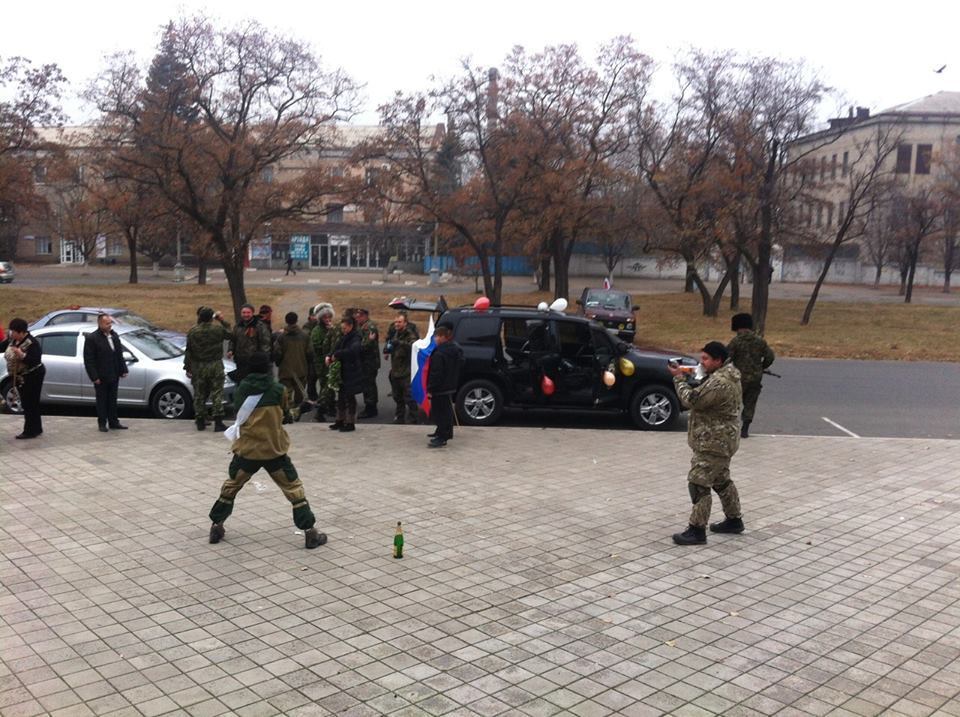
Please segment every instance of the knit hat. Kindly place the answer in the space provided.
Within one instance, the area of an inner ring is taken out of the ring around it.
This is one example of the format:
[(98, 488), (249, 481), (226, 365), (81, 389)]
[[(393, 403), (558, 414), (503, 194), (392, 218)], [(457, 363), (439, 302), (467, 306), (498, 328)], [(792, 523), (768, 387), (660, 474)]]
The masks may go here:
[(747, 313), (740, 313), (733, 316), (731, 320), (731, 331), (736, 331), (740, 329), (753, 329), (753, 320), (751, 314)]
[(270, 360), (268, 356), (265, 352), (256, 352), (251, 355), (248, 365), (250, 373), (263, 373), (265, 374), (270, 372)]

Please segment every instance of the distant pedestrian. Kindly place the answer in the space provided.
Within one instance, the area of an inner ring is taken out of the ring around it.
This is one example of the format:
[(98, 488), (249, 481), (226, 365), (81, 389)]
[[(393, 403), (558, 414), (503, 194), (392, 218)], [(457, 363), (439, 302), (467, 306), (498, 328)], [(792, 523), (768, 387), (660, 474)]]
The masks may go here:
[(37, 437), (43, 433), (42, 421), (40, 409), (40, 397), (45, 374), (45, 368), (42, 362), (42, 349), (40, 343), (29, 333), (27, 322), (21, 318), (13, 318), (9, 324), (9, 338), (4, 340), (6, 347), (4, 351), (7, 367), (7, 374), (11, 377), (12, 385), (17, 390), (24, 416), (23, 428), (20, 434), (16, 435), (16, 439), (31, 439)]
[(306, 497), (304, 487), (288, 454), (290, 439), (282, 425), (286, 394), (284, 388), (273, 378), (268, 355), (257, 351), (250, 357), (248, 374), (237, 388), (234, 398), (237, 415), (235, 424), (224, 434), (233, 441), (231, 450), (234, 454), (228, 469), (228, 479), (223, 483), (220, 493), (209, 514), (212, 523), (209, 535), (209, 543), (219, 543), (226, 533), (223, 524), (232, 513), (236, 496), (246, 483), (263, 467), (291, 503), (294, 525), (304, 532), (306, 549), (313, 549), (327, 542), (327, 536), (315, 528), (316, 521)]
[(85, 370), (94, 387), (99, 430), (106, 433), (108, 429), (119, 430), (127, 430), (126, 426), (120, 424), (117, 410), (119, 381), (128, 375), (128, 369), (123, 357), (124, 348), (117, 333), (112, 329), (113, 319), (108, 314), (102, 313), (98, 315), (98, 329), (85, 335), (84, 364)]
[(335, 362), (339, 362), (339, 373), (340, 377), (337, 398), (336, 421), (330, 426), (330, 430), (338, 430), (342, 432), (354, 432), (357, 415), (357, 405), (356, 394), (361, 393), (363, 389), (363, 378), (361, 364), (361, 338), (356, 328), (356, 321), (351, 313), (343, 317), (340, 323), (341, 335), (331, 354), (325, 358), (329, 371), (335, 371)]
[(285, 276), (289, 275), (291, 272), (296, 276), (296, 271), (293, 267), (294, 260), (293, 260), (292, 256), (288, 256), (286, 260), (286, 271)]
[(749, 313), (741, 313), (733, 316), (731, 320), (731, 328), (736, 334), (727, 347), (732, 362), (740, 372), (743, 398), (743, 408), (741, 432), (741, 438), (749, 438), (749, 427), (753, 420), (757, 401), (762, 388), (763, 373), (774, 363), (775, 354), (764, 339), (753, 330), (753, 319)]
[(232, 330), (227, 357), (232, 359), (236, 364), (235, 382), (239, 383), (249, 372), (248, 364), (251, 356), (259, 352), (269, 355), (272, 348), (272, 341), (269, 325), (264, 323), (260, 318), (254, 314), (254, 307), (248, 303), (241, 307), (241, 315), (240, 322)]
[(305, 399), (305, 385), (310, 366), (313, 361), (313, 352), (309, 337), (298, 325), (299, 317), (295, 312), (288, 312), (285, 317), (285, 328), (274, 341), (273, 358), (278, 367), (278, 380), (288, 390), (289, 404), (289, 416), (294, 420), (299, 420), (301, 407)]
[(705, 544), (707, 527), (711, 510), (711, 489), (718, 494), (725, 516), (724, 521), (710, 525), (710, 531), (721, 533), (742, 533), (744, 529), (738, 492), (730, 476), (730, 460), (739, 447), (740, 416), (742, 405), (739, 371), (730, 360), (726, 347), (721, 342), (711, 341), (702, 348), (701, 364), (708, 377), (695, 389), (687, 381), (687, 374), (678, 366), (671, 364), (668, 369), (672, 375), (677, 393), (684, 406), (690, 408), (688, 423), (688, 443), (693, 452), (688, 479), (688, 488), (693, 506), (687, 530), (673, 535), (673, 541), (680, 545)]
[(230, 325), (222, 317), (222, 313), (209, 307), (200, 307), (197, 313), (198, 323), (188, 331), (184, 357), (184, 369), (192, 384), (194, 396), (194, 411), (197, 430), (205, 430), (208, 418), (213, 418), (215, 432), (221, 432), (226, 430), (223, 420), (224, 412), (224, 388), (223, 343), (231, 339)]
[(449, 325), (441, 323), (436, 326), (434, 333), (435, 347), (429, 358), (429, 368), (427, 380), (427, 392), (430, 399), (430, 413), (436, 424), (437, 428), (428, 446), (435, 449), (444, 446), (453, 438), (454, 412), (453, 401), (459, 385), (459, 377), (464, 359), (462, 349), (452, 338), (452, 330)]

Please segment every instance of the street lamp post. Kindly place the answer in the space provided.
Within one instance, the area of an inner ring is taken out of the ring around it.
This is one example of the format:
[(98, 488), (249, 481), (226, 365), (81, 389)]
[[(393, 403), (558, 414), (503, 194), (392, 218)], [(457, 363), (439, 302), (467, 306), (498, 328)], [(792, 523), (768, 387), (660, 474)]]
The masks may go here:
[(181, 233), (178, 225), (176, 236), (176, 263), (174, 269), (174, 282), (181, 283), (185, 280), (185, 268), (182, 261)]

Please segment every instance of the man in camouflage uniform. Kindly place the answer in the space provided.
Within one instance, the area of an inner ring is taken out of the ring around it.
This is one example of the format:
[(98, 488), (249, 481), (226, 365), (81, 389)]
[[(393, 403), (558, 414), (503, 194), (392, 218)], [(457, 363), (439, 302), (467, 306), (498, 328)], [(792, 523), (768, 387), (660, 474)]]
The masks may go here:
[(378, 398), (377, 377), (381, 363), (378, 327), (369, 317), (369, 310), (361, 308), (356, 311), (357, 329), (361, 336), (361, 360), (363, 393), (365, 409), (357, 418), (372, 418), (378, 415)]
[(413, 343), (418, 338), (411, 329), (405, 314), (397, 314), (384, 349), (385, 356), (389, 356), (390, 362), (389, 378), (392, 393), (396, 406), (394, 423), (402, 424), (406, 422), (417, 423), (418, 407), (411, 397), (411, 348)]
[(687, 530), (673, 535), (673, 541), (680, 545), (705, 544), (707, 527), (711, 509), (711, 489), (718, 493), (725, 516), (724, 521), (710, 525), (711, 531), (721, 533), (742, 533), (744, 529), (738, 493), (729, 473), (730, 460), (739, 447), (740, 416), (742, 408), (740, 373), (730, 360), (726, 347), (722, 343), (714, 341), (704, 346), (701, 356), (701, 365), (708, 375), (698, 387), (691, 387), (680, 367), (670, 364), (669, 369), (673, 376), (677, 393), (684, 406), (690, 408), (688, 423), (688, 444), (693, 451), (688, 479), (688, 487), (693, 505)]
[(315, 361), (310, 338), (298, 325), (299, 317), (295, 312), (288, 312), (285, 317), (285, 326), (283, 331), (279, 333), (274, 342), (273, 359), (278, 367), (278, 379), (288, 392), (288, 409), (283, 416), (286, 422), (299, 421), (301, 409), (305, 398), (305, 385), (310, 366)]
[[(197, 314), (199, 322), (188, 331), (184, 360), (184, 370), (192, 382), (194, 397), (194, 408), (197, 430), (204, 430), (207, 424), (207, 418), (212, 417), (214, 421), (214, 431), (221, 432), (227, 429), (222, 420), (224, 414), (223, 399), (224, 380), (223, 353), (223, 342), (231, 338), (230, 325), (223, 319), (221, 314), (208, 307), (200, 307)], [(207, 409), (207, 399), (212, 405)], [(212, 323), (215, 317), (218, 323)]]
[(249, 372), (249, 359), (255, 353), (264, 353), (269, 356), (272, 350), (272, 336), (268, 324), (263, 323), (261, 319), (255, 315), (253, 305), (246, 304), (241, 307), (241, 317), (240, 321), (231, 334), (227, 356), (235, 361), (237, 366), (235, 382), (239, 383)]
[(338, 337), (339, 328), (333, 325), (334, 309), (330, 303), (321, 303), (314, 307), (314, 314), (317, 318), (317, 323), (312, 330), (310, 336), (312, 349), (314, 354), (314, 362), (317, 378), (317, 400), (315, 418), (315, 422), (323, 422), (327, 419), (325, 414), (335, 412), (335, 394), (328, 384), (329, 370), (324, 358), (331, 353)]
[(747, 439), (750, 425), (753, 419), (757, 401), (762, 388), (763, 372), (771, 366), (775, 359), (775, 354), (762, 337), (753, 330), (752, 315), (745, 313), (741, 313), (732, 317), (731, 328), (736, 334), (727, 347), (731, 360), (740, 372), (743, 398), (743, 407), (741, 437)]

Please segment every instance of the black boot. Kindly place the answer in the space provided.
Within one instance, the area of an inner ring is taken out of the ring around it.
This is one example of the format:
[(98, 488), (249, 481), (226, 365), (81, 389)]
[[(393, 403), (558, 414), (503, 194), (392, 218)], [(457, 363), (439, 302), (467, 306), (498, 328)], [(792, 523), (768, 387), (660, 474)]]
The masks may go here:
[(749, 427), (752, 421), (750, 420), (743, 420), (740, 434), (741, 438), (749, 438)]
[(313, 549), (327, 542), (327, 535), (316, 530), (316, 528), (311, 528), (304, 532), (305, 538), (305, 549)]
[(344, 426), (344, 422), (340, 420), (337, 420), (328, 427), (331, 430), (340, 430)]
[(351, 423), (344, 423), (339, 429), (340, 432), (351, 432), (356, 430), (355, 424)]
[(206, 427), (206, 423), (204, 419), (198, 416), (195, 421), (196, 425), (198, 431), (203, 431)]
[(726, 517), (723, 521), (710, 524), (710, 531), (716, 533), (721, 533), (740, 534), (744, 532), (744, 526), (742, 518), (732, 518)]
[(706, 544), (706, 531), (705, 527), (701, 527), (690, 525), (684, 532), (675, 534), (672, 537), (674, 542), (679, 545), (693, 545)]
[(210, 530), (209, 537), (209, 543), (214, 544), (219, 543), (224, 536), (225, 530), (222, 523), (213, 523)]
[(216, 432), (223, 432), (227, 430), (227, 426), (223, 422), (221, 417), (215, 417), (213, 430)]
[(363, 419), (376, 417), (378, 414), (378, 410), (375, 404), (366, 404), (364, 410), (358, 417), (359, 418)]

